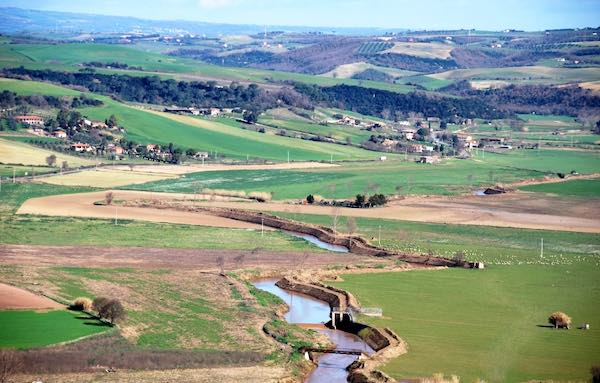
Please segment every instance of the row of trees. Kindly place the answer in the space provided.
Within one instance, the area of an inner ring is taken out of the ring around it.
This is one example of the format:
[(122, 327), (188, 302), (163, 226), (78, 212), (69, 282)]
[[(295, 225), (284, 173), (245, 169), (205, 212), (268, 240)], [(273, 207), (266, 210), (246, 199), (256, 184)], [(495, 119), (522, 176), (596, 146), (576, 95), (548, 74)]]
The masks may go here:
[(245, 109), (260, 110), (276, 105), (276, 98), (269, 97), (254, 84), (246, 86), (233, 83), (229, 86), (220, 86), (214, 81), (205, 82), (191, 81), (162, 80), (157, 76), (136, 76), (82, 72), (75, 73), (46, 70), (31, 70), (21, 67), (5, 69), (1, 72), (6, 76), (19, 77), (27, 77), (35, 80), (50, 81), (72, 86), (82, 86), (93, 92), (111, 94), (128, 101), (155, 104), (206, 107), (241, 107)]
[(125, 310), (121, 302), (117, 299), (111, 299), (104, 297), (98, 297), (92, 300), (86, 297), (79, 297), (72, 302), (71, 309), (73, 310), (90, 312), (93, 311), (97, 313), (98, 317), (107, 321), (113, 325), (125, 318)]

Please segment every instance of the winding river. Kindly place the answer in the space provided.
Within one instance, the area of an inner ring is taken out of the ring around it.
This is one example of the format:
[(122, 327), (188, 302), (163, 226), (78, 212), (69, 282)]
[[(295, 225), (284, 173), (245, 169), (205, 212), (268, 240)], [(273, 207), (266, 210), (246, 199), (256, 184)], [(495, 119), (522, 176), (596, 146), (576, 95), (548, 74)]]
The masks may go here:
[[(285, 314), (285, 320), (291, 323), (307, 325), (314, 324), (317, 331), (325, 333), (335, 345), (337, 349), (352, 350), (359, 350), (369, 354), (374, 352), (368, 345), (355, 335), (338, 330), (323, 329), (322, 324), (330, 321), (330, 308), (327, 303), (305, 295), (287, 291), (275, 286), (277, 279), (269, 279), (255, 282), (254, 286), (262, 290), (270, 292), (285, 301), (290, 310)], [(348, 374), (345, 368), (358, 358), (352, 355), (324, 354), (318, 358), (318, 366), (307, 378), (306, 383), (331, 383), (346, 382)]]

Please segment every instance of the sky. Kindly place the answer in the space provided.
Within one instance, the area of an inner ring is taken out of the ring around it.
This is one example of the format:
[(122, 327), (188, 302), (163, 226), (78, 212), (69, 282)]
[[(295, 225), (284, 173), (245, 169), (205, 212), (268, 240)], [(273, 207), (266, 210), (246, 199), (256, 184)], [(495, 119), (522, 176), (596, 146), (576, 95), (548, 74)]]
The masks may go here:
[(27, 0), (0, 0), (0, 7), (11, 6), (30, 9), (62, 11), (138, 17), (146, 19), (185, 20), (238, 24), (316, 26), (339, 27), (368, 27), (422, 29), (449, 29), (472, 28), (483, 30), (498, 30), (509, 29), (536, 30), (583, 27), (596, 27), (600, 25), (600, 0)]

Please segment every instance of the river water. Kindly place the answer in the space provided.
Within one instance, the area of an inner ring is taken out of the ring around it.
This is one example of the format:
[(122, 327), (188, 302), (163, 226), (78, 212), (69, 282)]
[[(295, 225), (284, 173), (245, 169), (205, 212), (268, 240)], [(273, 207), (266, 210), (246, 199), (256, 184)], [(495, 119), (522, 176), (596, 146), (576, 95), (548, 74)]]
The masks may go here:
[(335, 245), (327, 243), (314, 236), (307, 234), (300, 233), (296, 232), (283, 230), (284, 233), (303, 239), (319, 247), (330, 251), (337, 252), (341, 252), (345, 253), (349, 252), (348, 248), (344, 246), (339, 245)]
[[(298, 324), (322, 324), (330, 321), (330, 309), (327, 303), (305, 295), (287, 291), (275, 286), (276, 279), (256, 281), (253, 285), (262, 290), (270, 292), (285, 301), (289, 308), (285, 316), (286, 322)], [(310, 373), (306, 381), (308, 383), (338, 383), (346, 382), (348, 374), (345, 368), (358, 358), (354, 355), (322, 354), (318, 360), (318, 367)], [(338, 349), (363, 351), (368, 354), (375, 352), (367, 345), (358, 336), (338, 330), (324, 329), (315, 329), (328, 336)]]

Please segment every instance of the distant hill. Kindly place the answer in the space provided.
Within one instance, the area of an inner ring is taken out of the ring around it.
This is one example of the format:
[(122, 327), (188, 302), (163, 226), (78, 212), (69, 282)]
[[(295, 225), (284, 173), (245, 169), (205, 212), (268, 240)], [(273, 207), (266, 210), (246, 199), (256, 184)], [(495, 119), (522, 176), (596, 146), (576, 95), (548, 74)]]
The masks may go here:
[[(0, 33), (39, 33), (51, 31), (57, 33), (129, 33), (133, 32), (146, 33), (187, 33), (204, 35), (212, 37), (222, 34), (255, 34), (264, 32), (264, 25), (254, 25), (222, 24), (180, 20), (152, 20), (128, 17), (102, 15), (25, 9), (10, 7), (1, 7), (0, 12)], [(331, 33), (359, 35), (371, 35), (382, 34), (386, 32), (401, 32), (406, 30), (401, 28), (391, 29), (367, 28), (346, 28), (298, 26), (269, 26), (270, 30), (279, 30), (289, 32), (308, 32)]]

